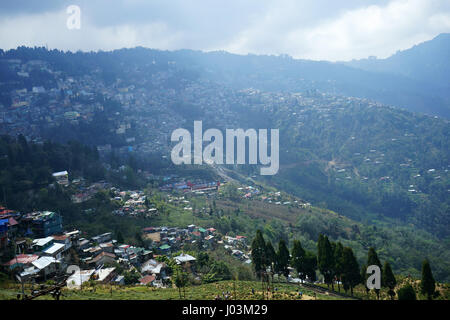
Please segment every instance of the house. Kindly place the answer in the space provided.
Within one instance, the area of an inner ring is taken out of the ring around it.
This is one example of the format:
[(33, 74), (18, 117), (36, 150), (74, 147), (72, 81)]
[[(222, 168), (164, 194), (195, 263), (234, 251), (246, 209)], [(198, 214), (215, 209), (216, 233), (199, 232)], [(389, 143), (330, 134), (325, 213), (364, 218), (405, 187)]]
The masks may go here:
[(54, 235), (52, 236), (54, 240), (55, 243), (59, 243), (64, 245), (64, 251), (68, 250), (72, 247), (72, 243), (71, 238), (68, 234), (63, 234), (65, 235)]
[(190, 264), (197, 260), (196, 259), (196, 258), (190, 255), (182, 253), (182, 254), (174, 258), (177, 264), (181, 265)]
[(61, 185), (66, 186), (69, 184), (68, 176), (68, 172), (66, 171), (62, 171), (60, 172), (56, 172), (51, 175), (55, 178), (55, 179), (57, 183)]
[(139, 280), (140, 285), (152, 285), (153, 283), (156, 279), (156, 277), (152, 275), (147, 275), (140, 279)]
[(112, 234), (113, 233), (109, 232), (107, 233), (106, 233), (96, 236), (91, 239), (92, 242), (100, 244), (106, 242), (108, 242), (112, 240)]
[(171, 246), (167, 244), (165, 244), (159, 247), (160, 251), (164, 254), (166, 254), (170, 252)]
[(96, 266), (98, 266), (108, 264), (113, 264), (116, 262), (115, 259), (116, 258), (115, 254), (107, 252), (102, 252), (87, 263), (89, 264), (93, 264)]
[(32, 266), (32, 262), (38, 259), (39, 257), (38, 255), (34, 254), (20, 254), (15, 257), (9, 261), (2, 265), (10, 269), (13, 269), (17, 267), (22, 268), (30, 267)]
[(42, 238), (38, 238), (33, 240), (32, 244), (32, 248), (34, 252), (41, 252), (45, 250), (53, 245), (54, 241), (53, 237), (49, 236), (48, 237)]
[(141, 273), (143, 274), (152, 275), (156, 275), (158, 279), (165, 276), (165, 271), (166, 267), (165, 263), (156, 261), (157, 260), (151, 259), (143, 263), (141, 269)]
[(59, 267), (60, 261), (56, 259), (53, 257), (43, 256), (32, 262), (32, 265), (38, 270), (38, 274), (43, 277), (46, 278), (54, 274), (58, 271)]
[(54, 234), (58, 234), (62, 233), (62, 218), (58, 213), (47, 211), (42, 212), (34, 212), (26, 216), (24, 220), (31, 223), (31, 227), (33, 232), (35, 236), (40, 237), (47, 237)]
[(42, 254), (46, 256), (49, 256), (59, 260), (63, 258), (65, 250), (65, 244), (59, 243), (53, 243), (51, 246), (42, 251)]
[(112, 242), (108, 242), (106, 243), (102, 243), (98, 246), (100, 247), (102, 251), (112, 253), (114, 253), (114, 244)]
[(93, 279), (97, 281), (98, 282), (103, 283), (105, 284), (110, 282), (114, 279), (116, 275), (115, 270), (117, 268), (113, 267), (109, 267), (111, 268), (101, 268), (95, 271), (93, 277)]
[(78, 241), (77, 245), (79, 249), (80, 250), (84, 250), (88, 248), (89, 248), (90, 244), (90, 241), (84, 238), (80, 238)]
[(213, 245), (214, 243), (215, 237), (213, 235), (209, 235), (204, 238), (205, 242), (209, 245)]
[(81, 270), (77, 271), (68, 278), (66, 282), (67, 287), (70, 289), (80, 288), (80, 287), (84, 282), (89, 281), (91, 277), (94, 273), (96, 269), (91, 269), (87, 270)]

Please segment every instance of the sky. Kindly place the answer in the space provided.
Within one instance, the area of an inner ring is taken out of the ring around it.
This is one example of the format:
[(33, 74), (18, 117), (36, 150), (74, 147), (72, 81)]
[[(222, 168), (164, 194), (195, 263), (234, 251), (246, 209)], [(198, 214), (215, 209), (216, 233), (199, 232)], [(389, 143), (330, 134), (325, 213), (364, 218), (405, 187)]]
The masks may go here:
[[(0, 2), (0, 48), (9, 49), (21, 46), (46, 46), (50, 49), (93, 51), (126, 48), (139, 46), (165, 50), (188, 49), (207, 51), (223, 50), (240, 54), (287, 54), (295, 58), (336, 61), (366, 58), (370, 56), (385, 58), (400, 50), (408, 49), (414, 45), (431, 39), (441, 33), (450, 33), (450, 1), (446, 0), (326, 0), (303, 1), (298, 0), (94, 0), (16, 0)], [(71, 4), (80, 7), (80, 29), (69, 29), (66, 21), (72, 17), (66, 10)]]

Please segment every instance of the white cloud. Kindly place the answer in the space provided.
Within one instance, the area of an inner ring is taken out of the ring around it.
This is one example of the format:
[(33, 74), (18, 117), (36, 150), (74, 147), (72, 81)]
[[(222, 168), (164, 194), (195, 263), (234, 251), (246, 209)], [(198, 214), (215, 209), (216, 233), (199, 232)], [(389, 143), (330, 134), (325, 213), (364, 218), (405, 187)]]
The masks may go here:
[[(241, 32), (227, 48), (231, 51), (236, 53), (257, 52), (269, 53), (272, 47), (274, 53), (288, 53), (298, 58), (305, 58), (317, 60), (348, 60), (354, 58), (363, 58), (373, 55), (385, 58), (400, 49), (406, 49), (420, 42), (428, 40), (441, 33), (450, 31), (450, 15), (449, 6), (442, 1), (404, 0), (395, 0), (384, 6), (371, 5), (366, 7), (346, 11), (334, 19), (322, 20), (311, 26), (293, 26), (284, 33), (274, 34), (267, 29), (272, 30), (277, 26), (271, 26), (269, 22), (262, 20), (250, 28)], [(260, 39), (265, 39), (265, 43), (261, 43)], [(442, 12), (443, 7), (447, 12)]]
[(366, 0), (349, 0), (344, 3), (320, 0), (311, 2), (291, 0), (267, 1), (233, 1), (212, 5), (210, 1), (189, 2), (177, 1), (177, 7), (161, 1), (150, 2), (135, 0), (131, 2), (118, 1), (116, 5), (105, 6), (105, 2), (81, 2), (82, 20), (81, 30), (67, 30), (66, 25), (67, 13), (59, 7), (56, 11), (9, 15), (5, 13), (0, 17), (0, 44), (4, 50), (22, 45), (33, 46), (49, 45), (47, 47), (68, 50), (108, 50), (125, 47), (142, 46), (169, 50), (185, 48), (207, 50), (225, 50), (237, 53), (281, 54), (286, 53), (298, 58), (337, 60), (345, 60), (373, 55), (384, 57), (423, 41), (428, 40), (440, 33), (450, 31), (450, 3), (445, 0), (392, 0), (366, 5)]

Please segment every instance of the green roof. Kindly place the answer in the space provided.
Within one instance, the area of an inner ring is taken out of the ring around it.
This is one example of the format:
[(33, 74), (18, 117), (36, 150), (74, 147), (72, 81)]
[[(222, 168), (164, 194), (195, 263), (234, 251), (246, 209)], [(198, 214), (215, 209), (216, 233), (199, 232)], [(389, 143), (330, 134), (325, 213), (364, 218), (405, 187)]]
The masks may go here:
[(207, 231), (206, 229), (200, 227), (198, 230), (199, 232), (203, 233)]
[(164, 250), (170, 249), (171, 248), (170, 245), (165, 244), (161, 246), (160, 245), (159, 249)]

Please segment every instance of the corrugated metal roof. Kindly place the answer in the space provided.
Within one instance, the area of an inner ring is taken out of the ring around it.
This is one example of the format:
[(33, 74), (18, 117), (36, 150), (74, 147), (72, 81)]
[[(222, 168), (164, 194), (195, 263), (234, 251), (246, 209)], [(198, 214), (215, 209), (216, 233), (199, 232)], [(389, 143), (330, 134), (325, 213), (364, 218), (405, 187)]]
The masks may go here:
[(41, 257), (35, 261), (32, 262), (33, 265), (40, 270), (41, 270), (47, 267), (51, 264), (54, 263), (58, 263), (60, 262), (56, 259), (52, 257)]

